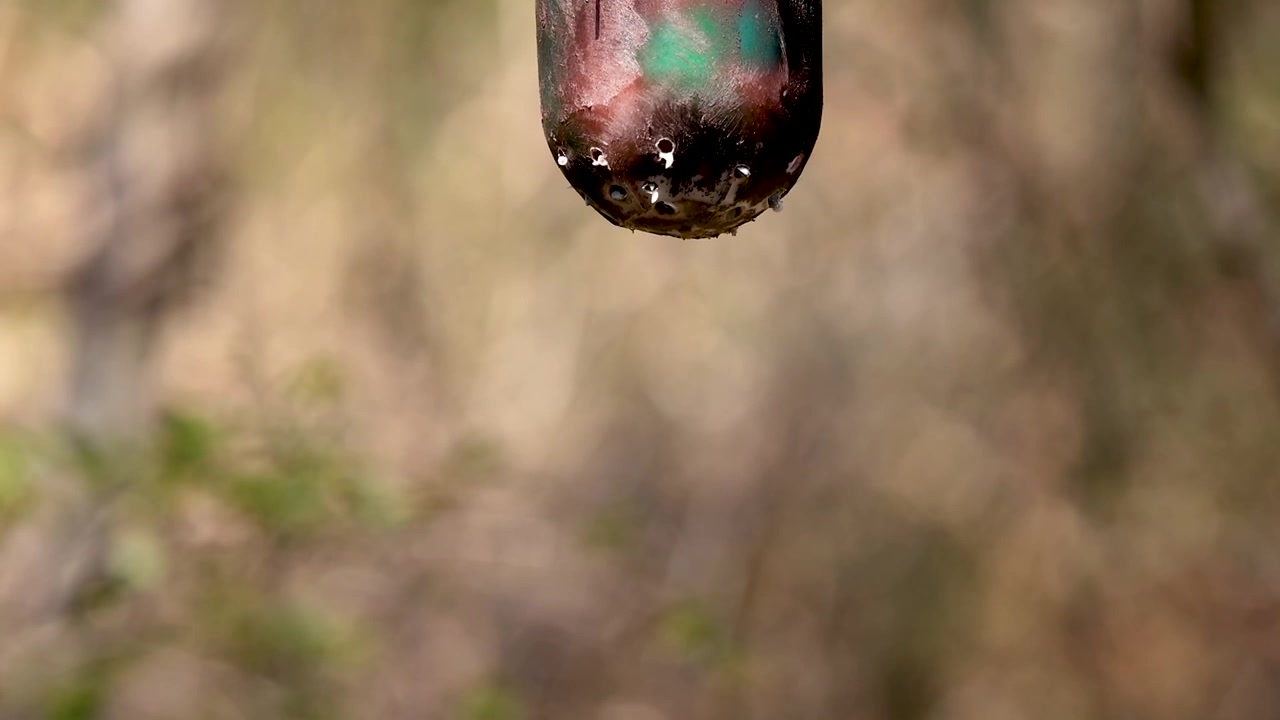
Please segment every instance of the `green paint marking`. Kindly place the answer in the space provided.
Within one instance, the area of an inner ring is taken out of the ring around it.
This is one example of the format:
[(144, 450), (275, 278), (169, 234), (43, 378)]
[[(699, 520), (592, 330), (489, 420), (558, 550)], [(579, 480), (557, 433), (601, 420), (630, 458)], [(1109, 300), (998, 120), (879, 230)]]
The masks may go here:
[(685, 28), (667, 24), (656, 29), (640, 54), (640, 63), (647, 77), (657, 83), (686, 89), (691, 89), (706, 84), (712, 77), (712, 58), (709, 45), (705, 36)]
[(780, 35), (773, 17), (760, 0), (750, 0), (736, 17), (706, 6), (687, 11), (683, 22), (663, 22), (652, 26), (649, 39), (637, 56), (644, 75), (652, 82), (670, 89), (684, 92), (705, 90), (715, 82), (720, 65), (725, 62), (738, 62), (750, 67), (773, 70), (782, 64), (782, 48)]
[(725, 29), (712, 13), (704, 8), (691, 13), (688, 17), (692, 22), (679, 24), (667, 22), (652, 29), (650, 38), (637, 57), (647, 78), (656, 83), (679, 90), (694, 90), (704, 88), (714, 80), (717, 66), (726, 55)]
[(759, 2), (752, 1), (746, 4), (738, 20), (738, 37), (741, 56), (745, 64), (761, 67), (774, 68), (780, 64), (782, 52), (781, 41), (776, 28), (771, 25), (764, 9)]

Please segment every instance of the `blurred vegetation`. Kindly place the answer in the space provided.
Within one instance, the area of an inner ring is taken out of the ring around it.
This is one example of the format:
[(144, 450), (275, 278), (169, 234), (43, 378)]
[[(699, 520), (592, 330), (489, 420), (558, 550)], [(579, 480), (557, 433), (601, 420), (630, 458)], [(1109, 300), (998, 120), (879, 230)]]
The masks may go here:
[[(1280, 713), (1280, 184), (1280, 6), (1264, 0), (1043, 0), (1033, 3), (825, 0), (828, 107), (819, 148), (786, 208), (726, 239), (686, 243), (619, 232), (584, 208), (556, 170), (539, 131), (531, 0), (388, 0), (324, 5), (287, 0), (14, 0), (0, 4), (0, 719), (455, 718), (459, 720), (777, 718), (1116, 718), (1262, 720)], [(131, 184), (115, 195), (99, 189), (122, 166)]]

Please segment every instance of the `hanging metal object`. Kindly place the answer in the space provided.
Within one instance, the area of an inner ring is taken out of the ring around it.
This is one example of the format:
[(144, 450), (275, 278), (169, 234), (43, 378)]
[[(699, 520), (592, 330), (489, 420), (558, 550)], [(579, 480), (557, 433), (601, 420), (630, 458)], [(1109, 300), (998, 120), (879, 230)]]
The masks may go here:
[(804, 170), (818, 135), (822, 114), (821, 0), (537, 0), (538, 52), (543, 127), (553, 157), (572, 186), (608, 221), (626, 228), (686, 238), (709, 237), (732, 231), (771, 208), (776, 210)]

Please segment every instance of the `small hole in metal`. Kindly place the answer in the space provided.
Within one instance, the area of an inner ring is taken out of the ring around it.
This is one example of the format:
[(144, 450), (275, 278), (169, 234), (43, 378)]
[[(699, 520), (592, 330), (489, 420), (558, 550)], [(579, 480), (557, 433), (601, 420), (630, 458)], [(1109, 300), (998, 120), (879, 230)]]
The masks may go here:
[(619, 185), (611, 185), (609, 192), (611, 198), (615, 201), (621, 201), (627, 198), (627, 190)]
[(660, 215), (673, 215), (677, 213), (677, 208), (671, 203), (663, 201), (656, 203), (655, 208)]
[(675, 146), (673, 141), (668, 138), (662, 138), (656, 143), (659, 159), (663, 164), (666, 169), (670, 169), (675, 163)]
[(746, 178), (751, 175), (751, 171), (749, 167), (745, 165), (739, 165), (735, 167), (734, 172), (735, 176), (739, 178)]
[(649, 201), (652, 203), (656, 203), (660, 195), (657, 184), (651, 180), (643, 184), (640, 189), (645, 194), (649, 196)]

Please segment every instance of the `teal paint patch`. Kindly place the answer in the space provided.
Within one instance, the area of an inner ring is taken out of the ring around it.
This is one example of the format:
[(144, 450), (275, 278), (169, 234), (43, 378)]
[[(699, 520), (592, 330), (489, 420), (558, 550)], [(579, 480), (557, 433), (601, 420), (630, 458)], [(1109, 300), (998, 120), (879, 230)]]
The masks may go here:
[(738, 21), (738, 42), (742, 59), (745, 65), (771, 69), (778, 67), (781, 63), (782, 55), (781, 38), (767, 11), (758, 0), (751, 0), (745, 4)]
[(687, 89), (695, 88), (709, 82), (712, 76), (712, 58), (706, 38), (686, 29), (667, 24), (655, 29), (639, 56), (640, 65), (646, 77), (655, 83)]
[(713, 14), (705, 10), (690, 13), (691, 24), (664, 23), (652, 29), (649, 40), (637, 55), (645, 77), (654, 83), (685, 91), (703, 89), (713, 82), (719, 64), (725, 59), (727, 47), (724, 24), (719, 22)]

